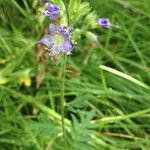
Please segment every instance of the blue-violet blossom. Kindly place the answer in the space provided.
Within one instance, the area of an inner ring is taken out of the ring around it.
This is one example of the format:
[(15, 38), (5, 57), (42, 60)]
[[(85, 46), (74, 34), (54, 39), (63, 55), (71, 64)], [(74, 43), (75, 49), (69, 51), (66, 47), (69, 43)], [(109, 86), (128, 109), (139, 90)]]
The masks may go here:
[(46, 17), (47, 17), (51, 20), (56, 20), (59, 16), (60, 12), (60, 8), (59, 7), (48, 2), (46, 3), (45, 4), (45, 11), (41, 14)]
[(99, 19), (99, 23), (102, 27), (106, 28), (110, 28), (111, 25), (109, 19), (105, 18), (101, 18)]
[(69, 53), (73, 50), (74, 46), (70, 40), (69, 37), (71, 35), (72, 31), (73, 30), (69, 27), (57, 27), (53, 24), (50, 24), (49, 26), (50, 34), (47, 35), (42, 38), (39, 42), (39, 44), (42, 44), (48, 47), (50, 51), (50, 56), (56, 56), (60, 54), (61, 53)]

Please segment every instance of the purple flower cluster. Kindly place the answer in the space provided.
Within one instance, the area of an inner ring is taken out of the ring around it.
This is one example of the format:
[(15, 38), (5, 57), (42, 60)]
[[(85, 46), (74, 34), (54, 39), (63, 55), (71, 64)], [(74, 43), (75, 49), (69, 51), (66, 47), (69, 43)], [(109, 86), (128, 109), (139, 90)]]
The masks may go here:
[[(72, 34), (73, 30), (69, 27), (65, 26), (61, 26), (57, 27), (53, 24), (50, 24), (49, 26), (49, 30), (50, 34), (47, 35), (42, 38), (38, 43), (44, 45), (48, 47), (50, 52), (50, 56), (58, 56), (59, 54), (66, 53), (70, 53), (73, 49), (74, 47), (70, 39), (70, 35)], [(60, 9), (59, 7), (52, 4), (48, 2), (46, 1), (48, 0), (41, 0), (42, 3), (45, 3), (45, 11), (41, 14), (44, 16), (49, 18), (49, 19), (54, 21), (55, 20), (59, 17), (60, 13)]]
[[(73, 48), (74, 48), (74, 44), (71, 42), (70, 37), (73, 32), (73, 31), (70, 27), (66, 26), (58, 26), (58, 27), (53, 24), (50, 24), (49, 26), (49, 30), (50, 34), (47, 35), (42, 38), (38, 43), (42, 44), (48, 47), (50, 52), (50, 56), (59, 56), (59, 55), (64, 53), (68, 53), (72, 52)], [(40, 0), (40, 4), (41, 3), (45, 5), (44, 11), (42, 13), (43, 16), (47, 17), (51, 20), (54, 21), (59, 17), (60, 13), (60, 8), (57, 6), (52, 4), (46, 0)], [(102, 27), (106, 28), (110, 28), (111, 24), (110, 25), (109, 19), (105, 18), (101, 18), (99, 19), (99, 23)], [(93, 34), (89, 34), (90, 38), (94, 41), (92, 42), (98, 43), (97, 36), (93, 36)]]
[(59, 7), (52, 4), (48, 2), (46, 2), (45, 5), (45, 11), (43, 12), (42, 13), (43, 16), (47, 17), (51, 20), (56, 20), (59, 16), (60, 12), (60, 8)]
[[(68, 30), (61, 32), (60, 29), (61, 28), (67, 28), (71, 29), (69, 27), (65, 27), (61, 26), (62, 27), (57, 27), (53, 24), (50, 24), (49, 28), (50, 34), (47, 35), (42, 38), (39, 42), (39, 43), (44, 45), (50, 48), (50, 56), (56, 56), (62, 53), (70, 53), (72, 51), (74, 47), (72, 43), (69, 38)], [(68, 34), (64, 35), (65, 32)]]

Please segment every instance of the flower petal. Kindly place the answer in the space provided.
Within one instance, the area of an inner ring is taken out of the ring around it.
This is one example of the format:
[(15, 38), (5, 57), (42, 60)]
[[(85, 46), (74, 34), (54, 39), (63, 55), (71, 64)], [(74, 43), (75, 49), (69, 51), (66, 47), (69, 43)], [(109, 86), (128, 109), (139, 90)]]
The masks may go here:
[(52, 41), (52, 36), (51, 35), (47, 35), (45, 36), (37, 43), (42, 44), (46, 46), (49, 47), (53, 46), (54, 43)]
[(68, 38), (67, 40), (65, 40), (62, 50), (63, 53), (67, 52), (65, 53), (70, 52), (73, 50), (74, 46), (73, 45), (69, 40)]
[(54, 14), (59, 14), (60, 12), (60, 8), (57, 6), (53, 6), (51, 9), (51, 10), (53, 13)]
[(50, 50), (50, 51), (49, 55), (51, 56), (55, 56), (59, 55), (60, 51), (60, 48), (54, 45)]
[(51, 11), (51, 10), (53, 6), (50, 2), (47, 2), (46, 5), (45, 10)]
[(46, 2), (46, 6), (45, 9), (47, 13), (47, 17), (51, 20), (56, 20), (59, 16), (60, 12), (60, 8), (59, 7), (52, 4), (48, 2), (47, 4)]
[(49, 27), (49, 33), (50, 31), (51, 35), (54, 35), (56, 33), (57, 29), (57, 28), (54, 24), (50, 24)]
[(59, 15), (55, 14), (57, 15), (54, 14), (53, 15), (49, 15), (48, 17), (49, 19), (54, 21), (55, 20), (57, 19)]
[(48, 2), (49, 3), (46, 3), (45, 11), (46, 10), (47, 10), (53, 14), (59, 14), (60, 12), (60, 8), (59, 7), (52, 4)]

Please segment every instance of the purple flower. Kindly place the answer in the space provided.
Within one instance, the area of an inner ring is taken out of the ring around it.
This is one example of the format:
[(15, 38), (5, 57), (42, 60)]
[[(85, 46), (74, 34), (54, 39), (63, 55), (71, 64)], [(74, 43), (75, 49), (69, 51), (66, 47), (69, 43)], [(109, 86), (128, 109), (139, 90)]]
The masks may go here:
[(47, 17), (52, 20), (56, 20), (59, 16), (60, 12), (60, 8), (59, 7), (52, 4), (48, 2), (46, 4), (45, 2), (45, 7), (46, 5), (45, 10), (42, 14), (43, 16)]
[(110, 28), (110, 24), (111, 26), (109, 19), (105, 18), (101, 18), (99, 19), (99, 23), (102, 27), (106, 28)]
[[(65, 35), (64, 36), (65, 31), (61, 32), (59, 29), (64, 27), (59, 27), (57, 28), (54, 24), (50, 24), (49, 26), (50, 34), (47, 35), (42, 38), (38, 43), (42, 44), (50, 48), (50, 55), (52, 56), (56, 56), (60, 54), (61, 53), (69, 53), (73, 50), (74, 46), (70, 40), (69, 37), (68, 30), (66, 30), (67, 34)], [(65, 28), (69, 29), (71, 28), (67, 27)]]

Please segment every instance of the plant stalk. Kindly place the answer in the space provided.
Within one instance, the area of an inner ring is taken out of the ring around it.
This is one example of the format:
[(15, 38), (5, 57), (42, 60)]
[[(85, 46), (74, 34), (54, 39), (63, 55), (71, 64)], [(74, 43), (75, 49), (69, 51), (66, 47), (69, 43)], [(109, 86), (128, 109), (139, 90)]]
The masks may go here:
[(62, 119), (61, 117), (62, 125), (62, 129), (63, 133), (64, 141), (66, 141), (65, 126), (64, 122), (65, 114), (64, 106), (65, 104), (65, 80), (66, 66), (67, 58), (67, 54), (64, 54), (63, 59), (62, 65), (62, 69), (61, 84), (61, 92), (60, 103), (61, 111), (61, 115)]

